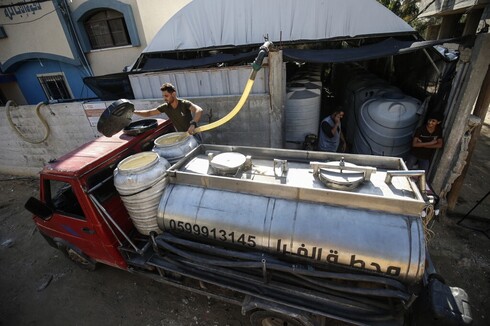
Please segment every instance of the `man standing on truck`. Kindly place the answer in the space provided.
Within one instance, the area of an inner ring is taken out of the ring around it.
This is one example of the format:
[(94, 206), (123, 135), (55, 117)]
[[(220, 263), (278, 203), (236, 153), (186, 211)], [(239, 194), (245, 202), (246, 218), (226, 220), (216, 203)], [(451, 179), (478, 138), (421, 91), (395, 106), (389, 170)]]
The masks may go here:
[(202, 108), (188, 100), (180, 99), (177, 96), (175, 87), (170, 83), (165, 83), (160, 87), (165, 103), (155, 108), (147, 110), (135, 110), (134, 113), (140, 116), (145, 117), (153, 116), (162, 113), (166, 114), (172, 122), (176, 130), (180, 132), (187, 132), (192, 135), (202, 115)]

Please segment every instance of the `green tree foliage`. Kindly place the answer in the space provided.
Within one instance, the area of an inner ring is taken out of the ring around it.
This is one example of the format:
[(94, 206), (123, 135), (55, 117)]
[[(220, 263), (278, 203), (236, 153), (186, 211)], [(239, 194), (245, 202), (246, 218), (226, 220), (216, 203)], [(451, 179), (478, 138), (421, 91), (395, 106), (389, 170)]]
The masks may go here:
[(378, 2), (385, 6), (398, 16), (405, 20), (405, 21), (410, 23), (416, 18), (419, 13), (419, 7), (418, 5), (420, 1), (410, 0), (378, 0)]
[(437, 18), (418, 18), (419, 15), (426, 10), (428, 6), (432, 4), (435, 0), (430, 2), (423, 8), (420, 7), (420, 1), (412, 0), (376, 0), (408, 23), (416, 30), (422, 35), (424, 35), (428, 25), (434, 24), (434, 20)]

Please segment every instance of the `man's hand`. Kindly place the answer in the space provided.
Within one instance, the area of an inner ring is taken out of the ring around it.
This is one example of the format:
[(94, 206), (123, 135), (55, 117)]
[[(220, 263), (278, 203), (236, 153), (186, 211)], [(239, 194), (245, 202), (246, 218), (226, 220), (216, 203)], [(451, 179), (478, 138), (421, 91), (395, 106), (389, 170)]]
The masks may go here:
[(191, 124), (188, 129), (187, 133), (190, 133), (188, 134), (193, 135), (194, 133), (195, 128), (197, 128), (192, 124)]

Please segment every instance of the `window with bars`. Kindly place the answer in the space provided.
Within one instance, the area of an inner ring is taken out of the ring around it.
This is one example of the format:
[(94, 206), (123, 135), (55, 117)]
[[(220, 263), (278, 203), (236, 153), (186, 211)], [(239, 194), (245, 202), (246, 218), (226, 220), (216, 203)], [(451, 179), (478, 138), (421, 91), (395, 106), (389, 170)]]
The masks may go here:
[(130, 45), (130, 40), (124, 18), (122, 13), (114, 10), (103, 10), (95, 13), (85, 20), (84, 24), (92, 49), (99, 49), (119, 46)]
[(38, 75), (37, 77), (39, 81), (48, 100), (71, 99), (73, 98), (71, 91), (67, 84), (63, 73), (58, 73), (56, 74), (42, 75)]

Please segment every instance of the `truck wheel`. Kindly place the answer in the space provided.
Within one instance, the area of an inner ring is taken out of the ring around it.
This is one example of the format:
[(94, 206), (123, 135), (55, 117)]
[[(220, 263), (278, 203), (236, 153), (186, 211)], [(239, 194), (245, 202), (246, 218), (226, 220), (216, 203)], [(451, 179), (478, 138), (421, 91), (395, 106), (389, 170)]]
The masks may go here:
[(96, 262), (92, 260), (92, 259), (76, 248), (74, 248), (61, 244), (58, 243), (58, 248), (64, 253), (66, 257), (73, 261), (76, 265), (85, 270), (94, 271), (96, 268)]
[(274, 312), (267, 311), (261, 310), (262, 311), (257, 311), (251, 314), (250, 319), (251, 325), (254, 326), (304, 326), (305, 324), (298, 320), (294, 318)]

